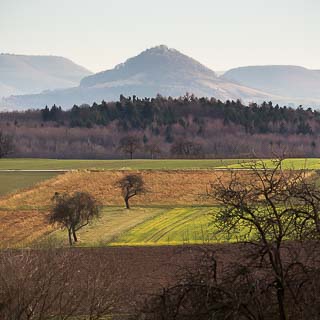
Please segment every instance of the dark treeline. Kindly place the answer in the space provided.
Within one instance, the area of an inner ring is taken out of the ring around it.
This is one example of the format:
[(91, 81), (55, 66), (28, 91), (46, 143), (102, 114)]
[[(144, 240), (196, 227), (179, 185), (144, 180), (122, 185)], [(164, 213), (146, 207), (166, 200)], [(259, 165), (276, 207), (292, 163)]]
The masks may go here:
[(212, 98), (198, 98), (192, 95), (188, 95), (176, 99), (160, 97), (139, 99), (135, 96), (127, 98), (123, 96), (120, 97), (120, 101), (107, 103), (103, 100), (101, 104), (94, 103), (92, 106), (86, 105), (79, 106), (75, 105), (71, 110), (65, 111), (55, 105), (49, 109), (48, 107), (41, 110), (42, 121), (51, 121), (72, 127), (84, 127), (91, 128), (96, 125), (101, 126), (106, 126), (114, 121), (118, 121), (118, 127), (124, 130), (135, 129), (139, 130), (144, 129), (151, 128), (156, 132), (163, 126), (171, 126), (175, 124), (179, 124), (184, 127), (190, 126), (190, 117), (192, 117), (192, 122), (199, 124), (199, 134), (205, 125), (205, 120), (211, 119), (215, 119), (223, 120), (223, 124), (227, 126), (230, 124), (240, 125), (247, 133), (253, 134), (257, 133), (302, 134), (312, 134), (314, 130), (320, 129), (320, 113), (311, 109), (305, 110), (301, 107), (297, 109), (285, 107), (273, 106), (272, 102), (267, 103), (265, 102), (260, 105), (254, 104), (247, 106), (243, 105), (240, 100), (223, 102)]
[[(40, 110), (30, 110), (23, 112), (0, 113), (1, 130), (13, 135), (16, 144), (15, 156), (23, 156), (89, 158), (116, 158), (125, 155), (119, 147), (120, 140), (128, 136), (134, 136), (139, 143), (134, 153), (134, 157), (154, 157), (155, 155), (151, 150), (157, 150), (156, 157), (249, 157), (254, 153), (259, 156), (268, 157), (279, 150), (286, 150), (289, 156), (318, 156), (320, 152), (320, 112), (310, 109), (283, 107), (265, 102), (260, 105), (252, 104), (245, 106), (240, 100), (223, 102), (212, 98), (199, 98), (188, 94), (179, 98), (166, 98), (159, 95), (155, 98), (120, 97), (119, 101), (89, 105), (74, 106), (69, 111), (57, 106), (47, 107)], [(190, 153), (190, 149), (198, 151)]]

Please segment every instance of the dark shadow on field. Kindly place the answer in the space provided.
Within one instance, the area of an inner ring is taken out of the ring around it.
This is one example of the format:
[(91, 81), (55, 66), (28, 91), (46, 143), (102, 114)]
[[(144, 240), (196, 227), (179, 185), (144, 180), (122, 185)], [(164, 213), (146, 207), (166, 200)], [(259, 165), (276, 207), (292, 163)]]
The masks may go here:
[[(70, 300), (70, 305), (65, 305), (66, 311), (78, 304), (76, 313), (86, 314), (91, 306), (88, 297), (93, 294), (92, 289), (98, 290), (99, 296), (106, 299), (108, 303), (108, 313), (117, 314), (133, 314), (139, 309), (146, 298), (153, 294), (158, 294), (163, 288), (175, 283), (180, 270), (192, 267), (201, 255), (201, 246), (161, 246), (157, 247), (116, 247), (94, 248), (53, 249), (41, 250), (3, 250), (0, 254), (0, 273), (7, 276), (0, 278), (2, 285), (6, 284), (7, 291), (4, 298), (0, 293), (0, 304), (2, 299), (9, 296), (13, 298), (4, 302), (10, 304), (13, 309), (17, 309), (20, 302), (15, 306), (15, 297), (27, 296), (29, 298), (43, 290), (54, 290), (47, 296), (54, 295), (55, 290), (61, 292), (68, 297), (75, 296), (78, 300), (74, 302)], [(59, 306), (56, 300), (50, 307), (51, 314)], [(218, 245), (214, 247), (223, 251), (228, 248), (223, 245)], [(48, 281), (55, 284), (45, 288)]]

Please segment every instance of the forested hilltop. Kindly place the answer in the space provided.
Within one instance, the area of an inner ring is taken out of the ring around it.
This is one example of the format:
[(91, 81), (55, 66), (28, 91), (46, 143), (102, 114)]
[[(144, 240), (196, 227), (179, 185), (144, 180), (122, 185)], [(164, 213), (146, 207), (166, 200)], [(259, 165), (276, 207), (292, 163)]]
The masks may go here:
[(244, 105), (239, 100), (222, 102), (213, 98), (199, 98), (188, 94), (179, 98), (165, 98), (161, 96), (154, 98), (120, 97), (119, 101), (95, 103), (91, 106), (87, 105), (75, 106), (67, 112), (56, 106), (22, 112), (1, 113), (1, 130), (13, 138), (14, 149), (12, 155), (19, 157), (91, 158), (142, 157), (163, 158), (229, 158), (250, 157), (254, 154), (261, 157), (268, 157), (285, 150), (288, 156), (297, 157), (307, 157), (320, 156), (320, 113), (311, 109), (281, 107), (268, 103)]

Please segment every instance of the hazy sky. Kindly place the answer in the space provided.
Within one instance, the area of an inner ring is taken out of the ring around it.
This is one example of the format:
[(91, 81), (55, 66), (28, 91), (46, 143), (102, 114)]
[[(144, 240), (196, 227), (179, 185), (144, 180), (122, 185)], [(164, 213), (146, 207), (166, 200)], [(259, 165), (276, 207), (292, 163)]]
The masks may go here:
[(157, 0), (0, 0), (0, 52), (28, 54), (48, 54), (65, 56), (93, 71), (108, 69), (147, 48), (161, 44), (165, 44), (193, 57), (216, 71), (223, 70), (238, 66), (264, 64), (293, 64), (320, 69), (320, 0)]

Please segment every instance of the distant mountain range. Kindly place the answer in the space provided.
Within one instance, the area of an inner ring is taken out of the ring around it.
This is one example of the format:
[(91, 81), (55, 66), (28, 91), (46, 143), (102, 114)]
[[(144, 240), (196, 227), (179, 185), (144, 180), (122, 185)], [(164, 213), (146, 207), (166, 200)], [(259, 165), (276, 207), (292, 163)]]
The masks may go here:
[[(18, 63), (13, 74), (22, 81), (3, 81), (8, 77), (1, 73), (1, 55), (0, 59), (0, 97), (1, 90), (13, 95), (2, 100), (2, 107), (14, 109), (37, 108), (55, 104), (68, 108), (78, 104), (115, 100), (119, 99), (120, 94), (127, 96), (132, 95), (152, 97), (158, 94), (175, 97), (183, 95), (187, 92), (200, 96), (214, 97), (221, 100), (234, 99), (241, 99), (244, 103), (253, 102), (272, 101), (282, 104), (303, 104), (315, 107), (320, 106), (320, 71), (293, 66), (257, 66), (232, 69), (220, 76), (200, 63), (174, 49), (162, 45), (147, 50), (117, 66), (114, 69), (92, 74), (87, 70), (74, 64), (69, 60), (58, 57), (38, 57), (38, 61), (27, 56), (12, 56), (16, 57), (24, 57), (21, 70)], [(33, 74), (25, 70), (25, 61), (31, 61), (26, 66), (32, 65)], [(24, 87), (21, 91), (33, 94), (16, 95), (15, 89)], [(43, 90), (50, 89), (40, 93), (34, 94), (34, 92)], [(3, 55), (8, 58), (12, 55)], [(29, 77), (30, 83), (26, 83)], [(37, 62), (41, 67), (37, 66)]]
[(44, 90), (73, 87), (79, 84), (81, 79), (93, 73), (86, 69), (63, 57), (51, 56), (32, 56), (24, 55), (0, 54), (0, 97), (3, 97), (11, 95), (23, 94), (38, 93)]
[(317, 70), (311, 70), (297, 66), (280, 66), (254, 66), (232, 69), (226, 72), (222, 77), (224, 79), (228, 81), (232, 81), (273, 94), (296, 99), (313, 99), (320, 100), (320, 72)]

